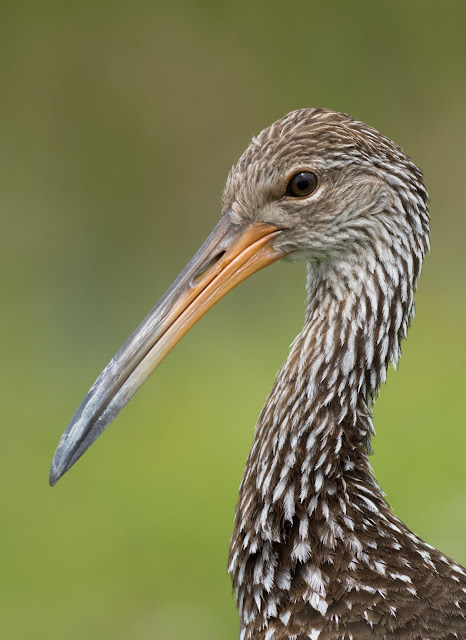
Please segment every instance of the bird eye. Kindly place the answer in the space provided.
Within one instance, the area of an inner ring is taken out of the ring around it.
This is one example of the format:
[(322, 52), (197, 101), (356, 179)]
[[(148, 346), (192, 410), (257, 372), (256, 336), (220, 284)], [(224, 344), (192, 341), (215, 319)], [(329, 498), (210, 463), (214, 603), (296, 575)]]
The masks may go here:
[(317, 186), (317, 178), (315, 174), (310, 172), (299, 172), (291, 178), (288, 184), (286, 192), (287, 196), (296, 198), (305, 197), (313, 193)]

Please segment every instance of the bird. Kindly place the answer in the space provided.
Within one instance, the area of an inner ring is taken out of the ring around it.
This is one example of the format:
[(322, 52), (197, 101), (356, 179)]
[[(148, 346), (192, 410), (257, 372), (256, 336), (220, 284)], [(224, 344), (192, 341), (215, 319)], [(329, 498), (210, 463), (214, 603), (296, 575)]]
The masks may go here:
[(261, 268), (282, 259), (307, 261), (307, 301), (304, 323), (260, 413), (239, 491), (228, 563), (240, 619), (240, 640), (466, 640), (466, 570), (420, 538), (395, 516), (370, 466), (374, 403), (391, 363), (395, 367), (415, 311), (414, 296), (423, 261), (429, 249), (429, 210), (422, 172), (399, 146), (370, 126), (346, 114), (322, 108), (293, 110), (255, 136), (230, 172), (224, 189), (222, 214), (214, 230), (163, 297), (103, 371), (82, 402), (59, 442), (51, 467), (50, 482), (53, 486), (104, 430), (188, 329), (229, 290)]

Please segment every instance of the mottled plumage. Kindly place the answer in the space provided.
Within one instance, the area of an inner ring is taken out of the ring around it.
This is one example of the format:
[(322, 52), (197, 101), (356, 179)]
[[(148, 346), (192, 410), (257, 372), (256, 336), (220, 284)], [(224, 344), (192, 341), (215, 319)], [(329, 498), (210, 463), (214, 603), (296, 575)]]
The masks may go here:
[[(317, 109), (292, 112), (256, 137), (231, 172), (226, 189), (224, 206), (240, 217), (247, 216), (295, 228), (291, 253), (309, 259), (307, 285), (308, 303), (304, 328), (297, 338), (261, 413), (240, 490), (229, 562), (241, 617), (241, 638), (272, 640), (315, 638), (323, 640), (404, 638), (408, 640), (466, 638), (466, 575), (463, 569), (414, 535), (393, 515), (367, 461), (373, 432), (371, 407), (391, 361), (395, 366), (400, 356), (400, 346), (414, 313), (414, 291), (428, 243), (429, 223), (426, 194), (421, 172), (398, 147), (373, 129), (345, 115)], [(321, 181), (318, 190), (306, 200), (277, 202), (284, 178), (302, 167), (315, 170)]]
[[(292, 248), (291, 256), (308, 258), (307, 309), (303, 330), (297, 337), (261, 413), (240, 489), (229, 564), (241, 617), (241, 639), (272, 640), (312, 638), (322, 640), (405, 638), (411, 640), (466, 638), (466, 574), (462, 568), (414, 535), (395, 517), (373, 475), (368, 459), (373, 431), (371, 407), (391, 361), (395, 366), (400, 356), (400, 346), (414, 313), (414, 291), (428, 243), (429, 223), (426, 194), (421, 172), (398, 147), (373, 129), (345, 115), (317, 109), (292, 112), (261, 133), (250, 145), (228, 177), (224, 205), (240, 218), (249, 217), (294, 228), (295, 234), (285, 240)], [(301, 167), (314, 170), (321, 181), (318, 190), (306, 200), (279, 201), (283, 181)]]
[[(400, 346), (414, 314), (414, 291), (429, 244), (429, 215), (421, 172), (398, 146), (372, 128), (348, 116), (323, 109), (306, 109), (292, 112), (256, 136), (230, 173), (224, 195), (223, 215), (220, 222), (185, 270), (100, 376), (80, 406), (60, 442), (52, 465), (51, 480), (54, 484), (100, 434), (189, 327), (226, 292), (250, 274), (280, 258), (308, 260), (307, 307), (304, 324), (261, 412), (240, 489), (228, 564), (240, 613), (241, 640), (466, 640), (466, 571), (412, 533), (392, 512), (372, 472), (368, 458), (373, 431), (372, 405), (391, 362), (395, 367), (401, 355)], [(299, 174), (317, 176), (317, 189), (303, 198), (289, 192), (289, 184)]]

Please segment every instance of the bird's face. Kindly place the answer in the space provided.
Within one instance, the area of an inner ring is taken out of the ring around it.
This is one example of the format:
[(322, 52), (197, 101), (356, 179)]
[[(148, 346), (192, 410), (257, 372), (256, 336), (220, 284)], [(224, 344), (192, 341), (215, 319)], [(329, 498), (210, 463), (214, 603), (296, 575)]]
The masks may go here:
[(174, 283), (105, 369), (82, 402), (62, 437), (52, 464), (51, 477), (52, 485), (75, 462), (110, 423), (166, 355), (195, 322), (225, 294), (252, 273), (282, 258), (321, 260), (330, 259), (367, 249), (385, 235), (387, 227), (401, 222), (387, 215), (387, 202), (396, 197), (396, 187), (403, 171), (414, 192), (422, 187), (420, 173), (396, 145), (370, 128), (345, 115), (319, 109), (308, 109), (290, 113), (254, 138), (231, 172), (224, 193), (223, 215), (211, 234)]
[(243, 225), (249, 222), (265, 222), (282, 230), (274, 241), (275, 248), (285, 251), (288, 259), (323, 260), (349, 254), (374, 241), (387, 223), (385, 215), (394, 196), (393, 189), (396, 185), (391, 174), (392, 169), (400, 158), (408, 165), (408, 159), (395, 144), (368, 127), (344, 115), (324, 110), (303, 110), (289, 114), (254, 138), (229, 175), (224, 193), (223, 211), (235, 224)]

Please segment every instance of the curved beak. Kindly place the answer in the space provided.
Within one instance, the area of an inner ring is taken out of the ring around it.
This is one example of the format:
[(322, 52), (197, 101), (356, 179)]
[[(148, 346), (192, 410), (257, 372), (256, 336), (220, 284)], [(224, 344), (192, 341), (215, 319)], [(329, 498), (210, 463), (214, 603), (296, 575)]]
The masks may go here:
[(161, 299), (110, 362), (98, 378), (78, 408), (61, 438), (53, 459), (50, 472), (50, 485), (54, 485), (58, 480), (83, 454), (118, 414), (167, 354), (191, 327), (225, 294), (253, 273), (285, 256), (286, 252), (274, 248), (273, 241), (282, 231), (277, 227), (264, 223), (233, 224), (227, 211), (202, 246)]

